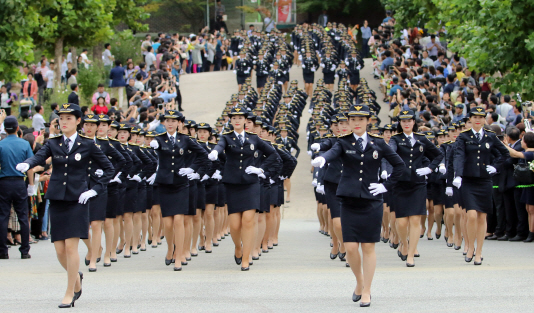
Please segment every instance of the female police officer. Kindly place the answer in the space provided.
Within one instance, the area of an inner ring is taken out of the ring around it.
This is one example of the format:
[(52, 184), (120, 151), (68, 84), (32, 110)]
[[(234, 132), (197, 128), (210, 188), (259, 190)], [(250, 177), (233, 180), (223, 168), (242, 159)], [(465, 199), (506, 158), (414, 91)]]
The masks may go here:
[[(51, 138), (39, 151), (36, 155), (17, 165), (17, 170), (24, 172), (38, 165), (44, 165), (47, 159), (51, 156), (54, 169), (51, 177), (46, 198), (50, 200), (51, 239), (54, 243), (58, 259), (63, 267), (67, 270), (68, 282), (66, 293), (59, 307), (61, 308), (74, 306), (74, 302), (81, 296), (81, 282), (82, 274), (78, 273), (79, 265), (78, 243), (80, 238), (84, 239), (88, 238), (89, 226), (89, 199), (96, 196), (104, 191), (108, 182), (113, 176), (113, 167), (102, 151), (98, 148), (93, 139), (78, 135), (77, 128), (81, 121), (82, 113), (78, 105), (66, 103), (62, 105), (58, 112), (60, 129), (64, 135)], [(102, 170), (102, 175), (89, 191), (87, 173), (90, 159), (94, 161)]]
[[(397, 225), (397, 231), (401, 241), (402, 247), (398, 250), (398, 254), (402, 261), (407, 261), (406, 264), (409, 268), (414, 266), (414, 255), (416, 254), (417, 244), (420, 236), (421, 222), (421, 216), (426, 214), (426, 180), (425, 176), (433, 172), (439, 165), (443, 157), (441, 151), (422, 134), (416, 133), (417, 129), (417, 125), (415, 122), (415, 114), (410, 110), (405, 110), (400, 112), (399, 117), (400, 121), (397, 126), (398, 133), (392, 137), (389, 144), (392, 148), (402, 159), (406, 166), (402, 176), (393, 189), (393, 199), (399, 205), (395, 205), (395, 210)], [(423, 166), (424, 157), (428, 158), (432, 162), (427, 166)], [(410, 240), (408, 245), (408, 236)]]
[[(402, 159), (378, 136), (366, 132), (370, 114), (369, 106), (363, 105), (356, 105), (351, 108), (348, 114), (350, 127), (353, 133), (341, 136), (331, 149), (321, 156), (314, 159), (311, 165), (322, 167), (327, 162), (331, 162), (340, 156), (342, 160), (343, 170), (336, 195), (341, 197), (341, 219), (343, 239), (347, 254), (348, 261), (357, 281), (357, 285), (352, 297), (355, 302), (362, 300), (359, 306), (370, 306), (371, 292), (371, 287), (376, 265), (375, 243), (379, 241), (380, 237), (383, 209), (382, 198), (379, 194), (391, 189), (396, 181), (402, 176), (404, 165)], [(393, 168), (390, 178), (382, 184), (378, 182), (382, 158), (386, 159)], [(361, 242), (363, 263), (361, 261), (358, 249)]]
[[(264, 169), (269, 168), (276, 162), (277, 158), (274, 148), (255, 135), (244, 130), (246, 109), (239, 107), (232, 109), (229, 115), (235, 131), (224, 133), (218, 143), (209, 155), (210, 160), (216, 160), (219, 153), (226, 152), (225, 174), (222, 181), (225, 185), (231, 234), (235, 245), (235, 260), (238, 265), (242, 265), (241, 270), (245, 271), (249, 270), (250, 257), (254, 239), (254, 223), (256, 210), (260, 208), (260, 188), (258, 176), (263, 176)], [(259, 149), (266, 157), (260, 169), (251, 165)]]
[[(167, 131), (157, 136), (151, 141), (150, 146), (157, 151), (159, 158), (159, 166), (154, 180), (158, 185), (159, 198), (168, 248), (167, 254), (165, 258), (165, 265), (170, 265), (173, 259), (183, 256), (184, 230), (184, 215), (188, 213), (189, 209), (189, 179), (201, 166), (209, 166), (206, 151), (187, 135), (177, 131), (177, 129), (182, 129), (185, 118), (179, 111), (169, 110), (165, 113), (163, 124)], [(189, 167), (185, 167), (185, 152), (190, 151), (196, 153), (196, 157), (193, 163)], [(174, 270), (179, 271), (183, 268), (175, 266)]]
[[(493, 132), (484, 129), (486, 111), (481, 107), (474, 107), (469, 114), (472, 128), (461, 132), (457, 138), (454, 153), (454, 165), (455, 177), (452, 184), (459, 188), (463, 206), (467, 211), (468, 251), (464, 261), (469, 262), (475, 257), (475, 265), (482, 265), (482, 248), (486, 231), (486, 214), (492, 210), (492, 197), (488, 196), (492, 194), (492, 181), (491, 176), (509, 155), (508, 151)], [(475, 239), (477, 243), (476, 254), (474, 245)]]

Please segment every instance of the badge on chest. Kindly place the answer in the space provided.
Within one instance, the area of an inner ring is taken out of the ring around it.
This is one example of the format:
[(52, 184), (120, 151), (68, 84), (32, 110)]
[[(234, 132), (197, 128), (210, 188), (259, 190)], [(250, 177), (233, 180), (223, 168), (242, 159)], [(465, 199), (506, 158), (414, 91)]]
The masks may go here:
[(81, 159), (81, 154), (80, 153), (76, 153), (75, 155), (75, 159), (76, 161), (80, 161)]

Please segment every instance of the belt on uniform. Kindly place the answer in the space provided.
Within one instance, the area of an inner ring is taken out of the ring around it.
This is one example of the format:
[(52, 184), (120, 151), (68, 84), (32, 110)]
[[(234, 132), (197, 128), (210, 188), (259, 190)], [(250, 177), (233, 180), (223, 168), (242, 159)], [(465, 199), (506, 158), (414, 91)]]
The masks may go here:
[(8, 177), (4, 177), (0, 178), (0, 180), (24, 180), (24, 177), (22, 176), (10, 176)]

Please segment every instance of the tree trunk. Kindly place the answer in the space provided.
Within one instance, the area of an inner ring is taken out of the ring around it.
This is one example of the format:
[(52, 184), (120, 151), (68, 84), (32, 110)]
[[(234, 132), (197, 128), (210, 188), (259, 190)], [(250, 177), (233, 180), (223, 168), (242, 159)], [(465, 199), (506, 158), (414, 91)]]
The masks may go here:
[(93, 48), (93, 64), (96, 65), (102, 65), (103, 61), (102, 59), (103, 49), (103, 43), (97, 43)]
[(72, 68), (76, 68), (78, 67), (77, 60), (77, 54), (76, 47), (71, 47), (72, 59)]
[(56, 39), (54, 51), (55, 57), (55, 68), (54, 87), (55, 91), (59, 91), (61, 84), (61, 66), (63, 62), (62, 58), (63, 52), (63, 41), (64, 41), (63, 37)]

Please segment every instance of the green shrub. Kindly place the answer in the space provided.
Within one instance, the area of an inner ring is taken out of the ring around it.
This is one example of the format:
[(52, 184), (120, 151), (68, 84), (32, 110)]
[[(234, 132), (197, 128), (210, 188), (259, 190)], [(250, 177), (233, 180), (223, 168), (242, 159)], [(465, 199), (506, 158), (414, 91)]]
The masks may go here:
[(138, 37), (134, 37), (131, 30), (123, 30), (125, 31), (115, 33), (110, 41), (111, 47), (111, 52), (115, 60), (120, 60), (125, 67), (127, 58), (132, 58), (134, 63), (138, 64), (143, 61), (143, 56), (141, 50), (141, 43), (143, 39)]
[[(106, 84), (109, 75), (102, 65), (97, 63), (92, 66), (88, 69), (80, 68), (79, 73), (77, 77), (77, 81), (79, 85), (79, 92), (80, 102), (84, 97), (89, 103), (93, 93), (97, 90), (98, 84), (102, 83)], [(82, 105), (81, 101), (79, 105)]]

